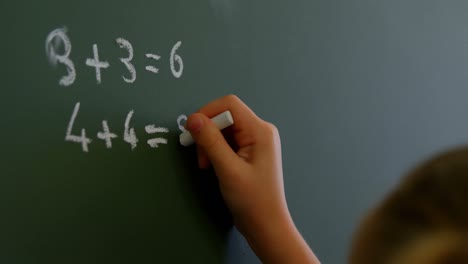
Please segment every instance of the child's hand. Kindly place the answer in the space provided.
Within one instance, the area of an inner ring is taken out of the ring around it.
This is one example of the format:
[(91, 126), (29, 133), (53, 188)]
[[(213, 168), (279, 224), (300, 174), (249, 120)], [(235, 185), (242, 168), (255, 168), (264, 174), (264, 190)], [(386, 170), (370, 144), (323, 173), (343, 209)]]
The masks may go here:
[[(299, 263), (293, 261), (295, 257), (311, 257), (307, 259), (316, 261), (315, 257), (296, 230), (289, 213), (284, 195), (280, 139), (278, 131), (275, 126), (259, 118), (236, 96), (230, 95), (211, 102), (189, 117), (186, 126), (191, 133), (197, 145), (199, 167), (206, 168), (212, 165), (219, 180), (220, 188), (224, 198), (233, 215), (235, 224), (247, 239), (254, 250), (264, 262), (275, 263)], [(232, 139), (234, 143), (234, 151), (228, 143), (221, 132), (209, 118), (227, 110), (231, 111), (234, 121), (234, 125), (226, 130), (232, 133)], [(288, 256), (288, 247), (293, 247), (294, 256)], [(295, 244), (290, 242), (300, 242)], [(308, 258), (298, 258), (303, 260)]]
[[(277, 129), (272, 125), (260, 119), (242, 102), (236, 96), (227, 96), (210, 103), (188, 118), (187, 127), (197, 144), (199, 165), (202, 168), (208, 168), (211, 162), (219, 179), (221, 191), (228, 206), (232, 212), (236, 222), (241, 229), (247, 229), (252, 224), (263, 224), (276, 219), (282, 219), (288, 215), (284, 196), (283, 186), (280, 141)], [(220, 131), (209, 118), (227, 110), (231, 111), (235, 124), (230, 128), (237, 152), (231, 148)]]

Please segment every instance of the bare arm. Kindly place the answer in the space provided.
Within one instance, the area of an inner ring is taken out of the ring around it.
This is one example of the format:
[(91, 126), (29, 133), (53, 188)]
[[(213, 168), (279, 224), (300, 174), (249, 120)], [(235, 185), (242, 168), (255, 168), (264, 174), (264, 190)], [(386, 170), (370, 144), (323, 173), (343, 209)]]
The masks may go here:
[[(221, 191), (226, 202), (233, 215), (235, 224), (247, 240), (249, 244), (263, 263), (320, 263), (296, 228), (288, 210), (284, 192), (280, 136), (275, 126), (257, 117), (238, 97), (232, 95), (221, 98), (210, 103), (188, 118), (187, 127), (191, 133), (197, 145), (199, 166), (203, 168), (213, 166), (218, 177)], [(235, 145), (235, 150), (228, 144), (223, 135), (209, 118), (227, 110), (231, 110), (235, 123), (230, 129)]]

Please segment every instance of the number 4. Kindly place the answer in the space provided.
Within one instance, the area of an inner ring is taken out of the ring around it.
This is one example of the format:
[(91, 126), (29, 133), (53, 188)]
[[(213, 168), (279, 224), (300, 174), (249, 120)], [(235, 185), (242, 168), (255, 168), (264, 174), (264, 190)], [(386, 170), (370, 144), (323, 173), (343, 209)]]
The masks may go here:
[(78, 101), (75, 106), (69, 123), (67, 129), (66, 134), (65, 141), (68, 141), (77, 143), (81, 143), (83, 152), (88, 152), (88, 144), (92, 143), (91, 142), (91, 139), (87, 138), (86, 135), (86, 131), (84, 128), (81, 130), (81, 134), (80, 136), (72, 135), (71, 132), (73, 128), (74, 122), (78, 113), (80, 107), (80, 103)]
[(135, 149), (137, 145), (138, 139), (136, 136), (136, 134), (134, 128), (130, 128), (130, 122), (134, 112), (132, 109), (127, 115), (124, 126), (124, 141), (130, 144), (131, 145), (131, 149), (134, 150)]

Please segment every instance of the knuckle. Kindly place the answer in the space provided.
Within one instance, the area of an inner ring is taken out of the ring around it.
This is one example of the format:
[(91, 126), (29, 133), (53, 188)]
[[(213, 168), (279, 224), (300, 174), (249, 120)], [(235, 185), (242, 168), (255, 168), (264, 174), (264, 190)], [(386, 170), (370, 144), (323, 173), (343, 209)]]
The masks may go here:
[(268, 139), (274, 139), (279, 138), (279, 132), (276, 126), (273, 124), (269, 122), (264, 121), (264, 132), (266, 137), (268, 137)]
[(239, 97), (233, 94), (228, 94), (230, 95), (226, 95), (224, 98), (228, 103), (229, 104), (235, 104), (239, 102), (240, 102), (240, 101)]

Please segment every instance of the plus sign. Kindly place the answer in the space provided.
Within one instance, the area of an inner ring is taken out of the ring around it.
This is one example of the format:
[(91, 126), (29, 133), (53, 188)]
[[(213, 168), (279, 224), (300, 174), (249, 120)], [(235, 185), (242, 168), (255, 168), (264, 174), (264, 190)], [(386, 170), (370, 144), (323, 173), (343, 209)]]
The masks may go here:
[(98, 51), (97, 44), (93, 44), (93, 47), (94, 59), (88, 58), (86, 61), (86, 65), (91, 67), (95, 67), (96, 71), (96, 79), (98, 84), (102, 83), (101, 82), (101, 68), (105, 69), (109, 67), (109, 63), (106, 61), (99, 61), (99, 56)]

